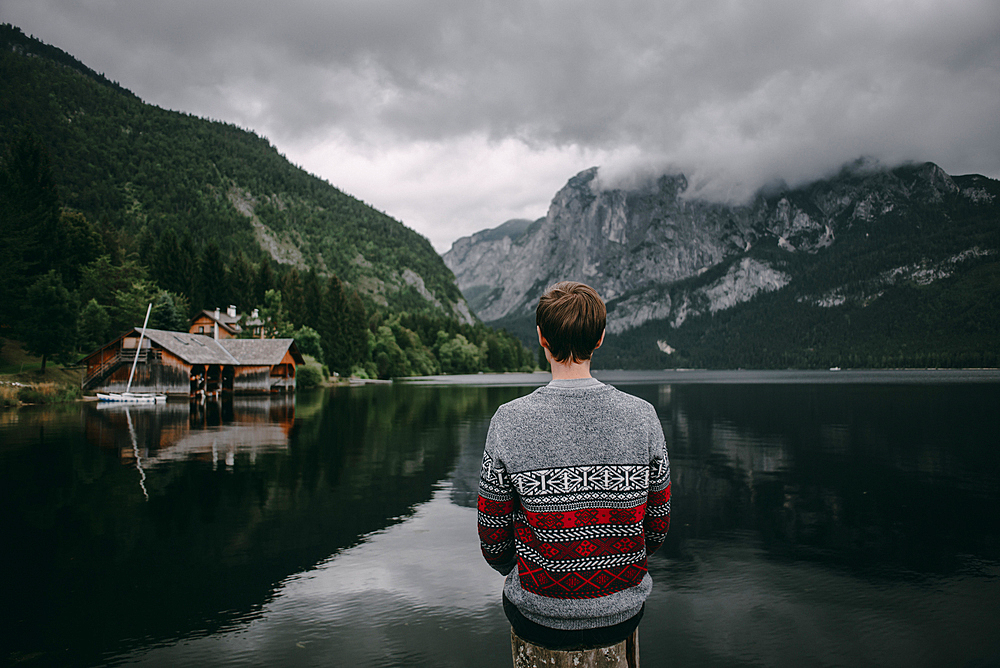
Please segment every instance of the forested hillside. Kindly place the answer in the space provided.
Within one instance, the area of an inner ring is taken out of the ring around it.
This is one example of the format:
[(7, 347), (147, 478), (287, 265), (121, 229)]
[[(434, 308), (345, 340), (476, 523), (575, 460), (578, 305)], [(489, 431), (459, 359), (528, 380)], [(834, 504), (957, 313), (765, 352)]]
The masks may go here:
[(21, 339), (39, 355), (69, 358), (141, 322), (147, 301), (155, 301), (154, 326), (185, 329), (186, 318), (199, 310), (235, 305), (242, 314), (259, 307), (278, 335), (294, 332), (303, 344), (334, 370), (384, 376), (456, 371), (505, 370), (528, 365), (531, 357), (514, 338), (481, 325), (470, 313), (450, 273), (426, 239), (394, 219), (289, 163), (267, 140), (238, 127), (152, 106), (58, 49), (26, 36), (15, 26), (0, 25), (0, 246), (0, 337)]

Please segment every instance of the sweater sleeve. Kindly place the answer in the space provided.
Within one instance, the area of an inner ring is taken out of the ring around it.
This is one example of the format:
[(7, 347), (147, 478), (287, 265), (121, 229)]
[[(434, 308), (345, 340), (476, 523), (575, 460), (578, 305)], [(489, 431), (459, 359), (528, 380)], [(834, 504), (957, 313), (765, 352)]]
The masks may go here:
[(663, 544), (670, 525), (670, 505), (671, 493), (670, 466), (661, 425), (658, 419), (654, 419), (651, 436), (650, 471), (650, 483), (644, 520), (644, 529), (647, 555), (652, 554)]
[(488, 433), (481, 471), (478, 502), (478, 530), (482, 552), (488, 564), (497, 571), (505, 575), (512, 571), (516, 563), (514, 540), (514, 516), (516, 501), (513, 487), (502, 462), (497, 454), (497, 441), (494, 417)]

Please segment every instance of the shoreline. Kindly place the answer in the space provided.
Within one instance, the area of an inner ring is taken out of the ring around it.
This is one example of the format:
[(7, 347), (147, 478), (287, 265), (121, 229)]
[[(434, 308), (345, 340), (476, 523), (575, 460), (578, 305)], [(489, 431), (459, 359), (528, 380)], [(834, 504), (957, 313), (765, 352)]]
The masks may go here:
[[(621, 384), (809, 384), (813, 383), (868, 384), (958, 383), (977, 382), (1000, 382), (1000, 368), (974, 368), (968, 369), (934, 368), (922, 369), (905, 368), (901, 369), (831, 369), (819, 370), (797, 369), (759, 370), (743, 369), (725, 370), (703, 369), (628, 370), (593, 370), (592, 375), (603, 383)], [(544, 385), (551, 379), (551, 373), (538, 371), (531, 374), (523, 373), (443, 375), (397, 378), (393, 382), (415, 385)]]
[[(900, 368), (896, 369), (829, 369), (825, 370), (783, 369), (754, 370), (748, 369), (718, 370), (714, 369), (612, 370), (593, 370), (593, 376), (603, 382), (613, 384), (815, 384), (941, 384), (964, 383), (1000, 383), (1000, 368)], [(317, 387), (357, 387), (395, 384), (421, 386), (463, 385), (470, 386), (540, 386), (549, 383), (552, 375), (544, 370), (530, 373), (520, 372), (488, 373), (398, 377), (392, 379), (332, 378)], [(98, 401), (94, 394), (83, 394), (78, 384), (67, 382), (63, 379), (41, 380), (25, 380), (22, 373), (0, 376), (0, 409), (34, 405), (48, 405)]]

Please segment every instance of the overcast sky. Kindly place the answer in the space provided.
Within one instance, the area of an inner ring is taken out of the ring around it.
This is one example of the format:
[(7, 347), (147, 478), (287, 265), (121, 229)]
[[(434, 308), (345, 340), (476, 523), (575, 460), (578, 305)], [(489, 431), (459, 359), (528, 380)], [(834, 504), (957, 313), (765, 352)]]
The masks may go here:
[(604, 0), (354, 0), (0, 0), (0, 20), (61, 48), (156, 105), (234, 123), (265, 136), (293, 162), (406, 223), (444, 252), (455, 239), (515, 217), (543, 217), (553, 195), (574, 173), (598, 164), (607, 184), (638, 171), (683, 171), (701, 196), (736, 199), (777, 178), (796, 183), (823, 176), (848, 161), (864, 155), (890, 165), (903, 160), (934, 161), (951, 174), (977, 173), (1000, 178), (1000, 3), (996, 0), (635, 0), (627, 3)]

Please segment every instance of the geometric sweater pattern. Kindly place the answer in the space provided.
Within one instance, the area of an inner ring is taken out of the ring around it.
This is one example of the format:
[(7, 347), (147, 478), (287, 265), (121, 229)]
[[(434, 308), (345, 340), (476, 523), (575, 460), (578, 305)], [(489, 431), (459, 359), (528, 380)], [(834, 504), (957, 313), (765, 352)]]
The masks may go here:
[[(664, 542), (670, 522), (670, 469), (660, 424), (651, 405), (590, 378), (588, 382), (557, 381), (498, 409), (490, 428), (481, 468), (478, 508), (479, 537), (485, 561), (504, 574), (516, 566), (519, 589), (534, 595), (535, 617), (545, 623), (562, 616), (574, 617), (572, 600), (599, 599), (621, 592), (617, 600), (641, 589), (640, 585), (647, 574), (647, 557)], [(642, 605), (643, 595), (625, 606), (629, 613)], [(559, 625), (587, 626), (586, 619)]]

